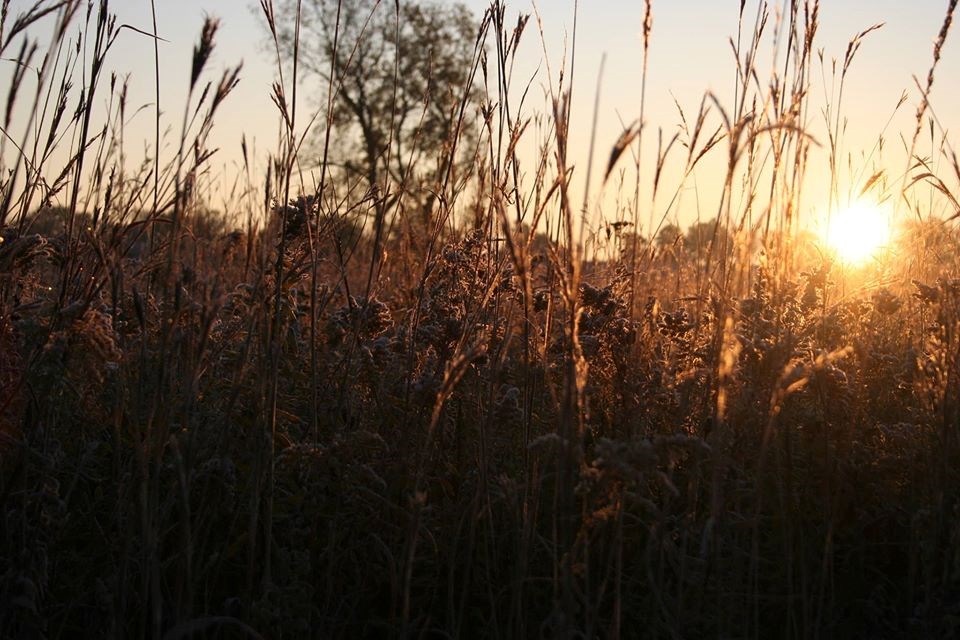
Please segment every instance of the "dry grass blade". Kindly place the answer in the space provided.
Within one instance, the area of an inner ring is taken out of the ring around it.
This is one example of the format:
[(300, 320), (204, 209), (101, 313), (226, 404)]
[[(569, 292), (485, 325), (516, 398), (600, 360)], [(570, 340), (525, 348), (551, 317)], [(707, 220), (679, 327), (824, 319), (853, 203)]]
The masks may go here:
[(610, 153), (604, 175), (604, 183), (608, 179), (618, 160), (624, 152), (639, 135), (643, 125), (638, 121), (625, 128), (615, 143)]
[[(66, 20), (69, 21), (70, 16), (76, 12), (82, 4), (82, 0), (61, 0), (49, 3), (41, 0), (28, 8), (25, 12), (18, 14), (9, 31), (5, 34), (0, 33), (0, 56), (5, 51), (7, 47), (17, 36), (25, 31), (34, 24), (46, 17), (61, 10), (66, 14)], [(8, 13), (9, 0), (5, 0), (3, 7), (3, 24), (5, 24)]]
[(871, 175), (870, 177), (863, 186), (860, 191), (859, 196), (864, 196), (879, 180), (885, 176), (885, 170), (880, 170)]
[(863, 38), (869, 34), (882, 28), (885, 23), (877, 23), (855, 35), (849, 42), (845, 52), (842, 70), (842, 76), (846, 74), (862, 43)]
[(205, 18), (198, 43), (194, 46), (191, 63), (190, 91), (193, 90), (214, 49), (215, 43), (215, 37), (220, 25), (219, 20), (213, 18), (209, 16)]

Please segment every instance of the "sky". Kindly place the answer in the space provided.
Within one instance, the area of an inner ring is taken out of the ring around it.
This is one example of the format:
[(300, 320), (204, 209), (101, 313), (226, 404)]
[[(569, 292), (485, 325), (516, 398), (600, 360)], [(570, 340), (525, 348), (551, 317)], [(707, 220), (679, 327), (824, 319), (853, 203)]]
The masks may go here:
[[(277, 65), (266, 47), (264, 23), (258, 4), (247, 0), (155, 0), (161, 59), (161, 104), (166, 126), (178, 127), (187, 90), (191, 52), (206, 14), (221, 19), (216, 48), (209, 68), (216, 72), (242, 61), (244, 65), (240, 83), (218, 116), (211, 143), (220, 150), (213, 161), (227, 174), (239, 163), (241, 132), (263, 152), (276, 147), (279, 118), (269, 96)], [(842, 57), (851, 36), (878, 22), (885, 26), (865, 38), (847, 80), (843, 109), (849, 118), (847, 150), (870, 149), (905, 89), (911, 97), (887, 132), (892, 139), (900, 132), (910, 135), (918, 96), (913, 77), (925, 78), (932, 59), (932, 43), (942, 23), (948, 0), (822, 0), (818, 43), (827, 61)], [(680, 122), (676, 105), (694, 113), (705, 91), (712, 91), (722, 103), (732, 104), (735, 66), (728, 38), (736, 35), (739, 0), (653, 0), (653, 25), (647, 83), (647, 132), (662, 127), (669, 138)], [(580, 168), (586, 164), (594, 102), (602, 56), (606, 61), (601, 81), (595, 161), (601, 169), (624, 125), (639, 117), (643, 0), (584, 0), (578, 8), (571, 133), (572, 162)], [(572, 0), (507, 1), (509, 24), (519, 12), (538, 12), (543, 22), (544, 42), (533, 19), (528, 26), (521, 51), (517, 77), (527, 77), (540, 67), (533, 86), (541, 98), (530, 103), (542, 109), (550, 81), (543, 60), (545, 53), (555, 76), (570, 49), (575, 5)], [(126, 138), (132, 152), (153, 140), (153, 45), (149, 38), (126, 29), (117, 40), (113, 71), (130, 76), (130, 105), (150, 105), (128, 124)], [(949, 34), (930, 103), (948, 131), (960, 110), (960, 34)], [(120, 23), (152, 32), (150, 0), (115, 0), (110, 4)], [(596, 178), (591, 188), (599, 216), (611, 214), (602, 212), (608, 201)], [(828, 77), (814, 86), (816, 104), (822, 104), (830, 89)], [(301, 93), (302, 108), (310, 109), (318, 94), (308, 84)], [(464, 0), (479, 16), (489, 3), (485, 0)], [(746, 12), (750, 23), (757, 10), (757, 2), (748, 0)], [(10, 12), (23, 11), (27, 0), (13, 0)], [(681, 210), (678, 222), (688, 223), (691, 215)], [(783, 4), (774, 0), (770, 3), (774, 11)]]

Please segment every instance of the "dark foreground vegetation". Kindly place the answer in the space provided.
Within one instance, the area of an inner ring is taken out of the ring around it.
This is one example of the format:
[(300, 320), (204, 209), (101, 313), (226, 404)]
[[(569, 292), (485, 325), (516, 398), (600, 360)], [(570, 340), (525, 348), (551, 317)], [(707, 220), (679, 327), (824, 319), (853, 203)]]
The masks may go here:
[[(296, 3), (262, 6), (283, 78), (273, 89), (283, 131), (278, 149), (262, 171), (245, 150), (229, 212), (212, 211), (207, 137), (240, 71), (207, 77), (217, 23), (204, 24), (189, 79), (191, 98), (173, 157), (131, 158), (122, 141), (126, 86), (108, 73), (114, 39), (130, 31), (110, 19), (108, 2), (41, 2), (20, 15), (4, 1), (0, 55), (19, 61), (8, 98), (35, 114), (23, 140), (4, 135), (0, 224), (0, 636), (6, 638), (950, 638), (960, 630), (960, 282), (957, 234), (936, 213), (954, 213), (958, 168), (948, 143), (919, 152), (930, 114), (927, 96), (956, 2), (951, 2), (917, 104), (917, 132), (907, 131), (908, 175), (869, 163), (842, 185), (840, 100), (827, 105), (829, 134), (818, 147), (806, 127), (822, 115), (809, 90), (822, 71), (816, 51), (817, 2), (787, 2), (783, 25), (742, 10), (735, 51), (740, 77), (732, 100), (708, 98), (684, 119), (676, 138), (631, 126), (613, 148), (606, 189), (621, 189), (621, 207), (584, 227), (568, 181), (569, 89), (555, 67), (547, 85), (548, 112), (530, 119), (510, 78), (517, 41), (536, 30), (495, 3), (482, 19), (424, 4), (379, 5), (368, 32), (355, 26), (373, 4), (304, 3), (325, 10), (329, 46), (302, 49), (312, 63), (300, 68)], [(796, 218), (807, 164), (816, 153), (833, 167), (834, 193), (861, 192), (898, 201), (915, 222), (891, 249), (862, 267), (843, 267), (803, 241)], [(711, 204), (713, 220), (684, 231), (674, 226), (676, 195), (702, 157), (729, 157), (722, 193)], [(464, 68), (438, 68), (437, 83), (399, 87), (398, 77), (425, 78), (430, 61), (391, 49), (389, 24), (414, 42), (441, 27), (468, 34)], [(292, 89), (308, 72), (333, 92), (316, 121), (294, 107)], [(776, 27), (789, 52), (780, 75), (756, 83), (754, 63)], [(54, 27), (50, 53), (25, 46), (35, 22)], [(833, 78), (841, 87), (866, 32), (854, 38)], [(540, 127), (543, 146), (532, 156), (517, 150)], [(657, 164), (640, 166), (635, 149), (657, 148)], [(663, 185), (661, 167), (678, 165), (680, 184)], [(369, 55), (391, 73), (357, 72)], [(651, 33), (649, 19), (643, 31), (643, 66)]]

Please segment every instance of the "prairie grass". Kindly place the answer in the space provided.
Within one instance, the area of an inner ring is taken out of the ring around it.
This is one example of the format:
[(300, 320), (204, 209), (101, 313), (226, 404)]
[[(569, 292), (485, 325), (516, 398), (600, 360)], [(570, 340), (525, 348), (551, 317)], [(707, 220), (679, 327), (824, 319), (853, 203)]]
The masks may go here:
[[(210, 195), (210, 134), (243, 69), (209, 70), (219, 28), (213, 17), (199, 27), (174, 154), (161, 157), (161, 95), (154, 110), (155, 137), (144, 158), (130, 158), (123, 141), (128, 86), (109, 72), (119, 25), (106, 1), (46, 0), (15, 13), (6, 0), (0, 13), (0, 55), (12, 65), (0, 153), (0, 636), (12, 638), (309, 638), (406, 637), (719, 638), (951, 638), (960, 625), (960, 239), (954, 225), (960, 167), (928, 99), (956, 3), (949, 2), (917, 109), (906, 167), (852, 167), (860, 182), (846, 186), (842, 88), (870, 26), (850, 40), (826, 107), (811, 97), (817, 71), (829, 74), (817, 46), (819, 1), (792, 2), (781, 19), (741, 1), (733, 104), (708, 93), (673, 136), (652, 133), (643, 111), (612, 146), (603, 189), (619, 189), (617, 215), (596, 227), (570, 184), (571, 56), (550, 68), (547, 112), (531, 113), (512, 82), (519, 40), (537, 36), (524, 15), (514, 25), (499, 0), (479, 20), (473, 64), (459, 95), (433, 97), (454, 117), (434, 172), (349, 178), (327, 162), (334, 122), (332, 97), (316, 114), (300, 111), (299, 11), (284, 25), (271, 0), (259, 3), (278, 64), (272, 95), (283, 135), (262, 171), (243, 137), (244, 169), (236, 178), (231, 214), (216, 211)], [(891, 250), (859, 270), (832, 263), (804, 229), (805, 177), (814, 158), (829, 163), (833, 204), (848, 190), (885, 196), (915, 218)], [(726, 166), (720, 198), (703, 206), (712, 216), (687, 233), (669, 224), (698, 164), (717, 155)], [(757, 66), (773, 29), (787, 47), (768, 79)], [(647, 1), (642, 32), (643, 95), (656, 6)], [(320, 139), (320, 164), (311, 175), (306, 140)], [(822, 113), (829, 135), (818, 143), (807, 128)], [(40, 24), (53, 29), (47, 51), (31, 35)], [(30, 120), (18, 128), (12, 114), (24, 103)], [(926, 126), (931, 132), (930, 156), (918, 153)], [(539, 153), (521, 152), (538, 135)]]

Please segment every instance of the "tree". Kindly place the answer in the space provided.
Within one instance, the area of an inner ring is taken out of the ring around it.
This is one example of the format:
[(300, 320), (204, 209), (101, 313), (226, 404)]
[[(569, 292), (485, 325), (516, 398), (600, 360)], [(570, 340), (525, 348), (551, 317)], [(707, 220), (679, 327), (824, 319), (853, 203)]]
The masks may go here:
[(732, 250), (734, 240), (722, 225), (718, 227), (717, 218), (706, 221), (696, 222), (688, 228), (685, 238), (685, 246), (694, 257), (705, 258), (711, 250), (715, 256), (722, 255)]
[(683, 235), (680, 227), (672, 223), (667, 223), (661, 227), (656, 236), (656, 244), (662, 249), (671, 249)]
[[(442, 3), (435, 0), (401, 0), (393, 3), (376, 0), (306, 0), (302, 4), (299, 58), (301, 66), (318, 84), (321, 104), (327, 105), (327, 91), (333, 86), (332, 121), (334, 143), (327, 166), (338, 167), (351, 177), (365, 178), (369, 185), (381, 184), (386, 175), (399, 184), (438, 177), (455, 152), (455, 139), (471, 139), (473, 110), (459, 108), (465, 97), (474, 98), (473, 72), (479, 23), (462, 3)], [(278, 31), (280, 42), (288, 54), (293, 52), (296, 0), (283, 0), (280, 13), (282, 26)], [(312, 147), (319, 162), (323, 156), (322, 143)], [(318, 140), (324, 139), (324, 131), (318, 127)]]

